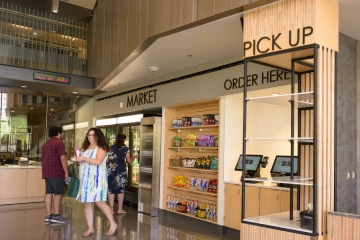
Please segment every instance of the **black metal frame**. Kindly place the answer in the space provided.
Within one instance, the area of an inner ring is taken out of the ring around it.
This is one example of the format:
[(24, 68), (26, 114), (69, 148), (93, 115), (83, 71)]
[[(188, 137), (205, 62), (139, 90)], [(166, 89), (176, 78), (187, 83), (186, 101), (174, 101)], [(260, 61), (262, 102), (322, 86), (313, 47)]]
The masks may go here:
[[(243, 177), (241, 181), (242, 183), (242, 205), (241, 222), (249, 224), (290, 232), (311, 236), (319, 236), (317, 229), (317, 218), (316, 214), (317, 210), (317, 158), (316, 154), (317, 152), (317, 116), (316, 111), (317, 99), (316, 95), (317, 89), (317, 66), (318, 52), (319, 45), (315, 44), (300, 47), (251, 57), (244, 59), (244, 81), (247, 82), (247, 70), (249, 62), (257, 62), (256, 59), (287, 53), (309, 49), (314, 49), (314, 55), (293, 59), (291, 61), (291, 94), (295, 93), (294, 85), (295, 87), (295, 74), (301, 75), (295, 72), (295, 63), (314, 68), (312, 70), (305, 73), (314, 72), (314, 78), (313, 105), (314, 115), (313, 120), (314, 124), (313, 133), (313, 149), (314, 147), (313, 156), (313, 198), (313, 229), (312, 233), (308, 233), (300, 231), (285, 229), (287, 228), (276, 227), (264, 224), (251, 222), (246, 221), (245, 216), (245, 178)], [(247, 107), (247, 86), (245, 83), (243, 94), (243, 141), (242, 145), (243, 149), (243, 161), (242, 165), (244, 166), (242, 172), (243, 176), (245, 176), (246, 166), (245, 167), (246, 149), (246, 145)], [(291, 108), (291, 138), (290, 142), (291, 148), (291, 172), (290, 176), (292, 180), (294, 176), (294, 135), (295, 131), (294, 126), (294, 112), (294, 100), (290, 100)], [(291, 184), (290, 191), (290, 220), (293, 220), (293, 187)], [(314, 59), (314, 65), (312, 65), (302, 61), (308, 59)], [(300, 199), (300, 194), (298, 194), (298, 201), (297, 208), (300, 208), (299, 197)], [(276, 68), (277, 66), (266, 64), (267, 65)], [(299, 159), (298, 164), (300, 164), (300, 154)], [(310, 143), (300, 143), (303, 144), (312, 144)]]

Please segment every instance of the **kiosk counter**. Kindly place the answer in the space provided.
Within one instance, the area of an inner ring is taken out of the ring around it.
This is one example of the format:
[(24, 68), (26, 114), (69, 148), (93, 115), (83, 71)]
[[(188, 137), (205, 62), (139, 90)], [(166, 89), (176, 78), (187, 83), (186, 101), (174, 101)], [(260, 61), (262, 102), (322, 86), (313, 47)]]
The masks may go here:
[(3, 187), (0, 188), (0, 205), (13, 204), (35, 202), (42, 202), (44, 197), (45, 189), (45, 182), (42, 178), (42, 171), (41, 166), (27, 166), (10, 165), (6, 166), (0, 166), (0, 181)]

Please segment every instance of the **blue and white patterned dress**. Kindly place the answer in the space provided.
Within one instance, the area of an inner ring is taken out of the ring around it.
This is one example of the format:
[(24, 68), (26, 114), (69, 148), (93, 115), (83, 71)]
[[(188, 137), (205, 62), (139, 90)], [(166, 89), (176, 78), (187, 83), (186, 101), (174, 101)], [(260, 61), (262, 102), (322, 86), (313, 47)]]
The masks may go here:
[[(107, 175), (106, 162), (108, 155), (106, 155), (105, 159), (100, 165), (96, 165), (85, 162), (84, 161), (80, 163), (79, 172), (79, 176), (80, 184), (78, 194), (76, 198), (78, 201), (85, 202), (94, 202), (107, 201), (107, 196), (108, 186)], [(83, 152), (81, 156), (85, 156), (88, 158), (94, 158), (96, 157), (98, 146), (93, 149), (88, 149)]]

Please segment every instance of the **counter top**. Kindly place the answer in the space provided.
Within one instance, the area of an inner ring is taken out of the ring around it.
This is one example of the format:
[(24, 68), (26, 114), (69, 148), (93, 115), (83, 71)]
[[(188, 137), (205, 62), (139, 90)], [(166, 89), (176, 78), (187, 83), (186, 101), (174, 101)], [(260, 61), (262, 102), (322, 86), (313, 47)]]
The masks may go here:
[(350, 213), (338, 212), (328, 212), (329, 215), (344, 217), (359, 219), (360, 219), (360, 215)]
[(0, 166), (0, 170), (7, 169), (40, 169), (43, 167), (39, 166), (21, 166), (15, 165), (11, 165), (9, 166)]
[[(253, 187), (263, 188), (267, 188), (277, 190), (286, 191), (290, 191), (290, 188), (284, 187), (280, 187), (276, 185), (278, 184), (266, 182), (260, 182), (258, 183), (246, 183), (246, 186)], [(225, 184), (229, 184), (240, 185), (241, 187), (242, 183), (238, 181), (224, 181)], [(293, 190), (296, 191), (296, 189)]]

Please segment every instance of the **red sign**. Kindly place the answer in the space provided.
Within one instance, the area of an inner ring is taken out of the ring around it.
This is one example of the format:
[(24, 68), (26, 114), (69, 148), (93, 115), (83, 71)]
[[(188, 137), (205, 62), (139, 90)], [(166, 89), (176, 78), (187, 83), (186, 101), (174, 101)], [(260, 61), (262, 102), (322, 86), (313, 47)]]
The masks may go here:
[(34, 80), (38, 80), (50, 82), (66, 84), (70, 84), (70, 77), (63, 76), (47, 73), (34, 72)]

